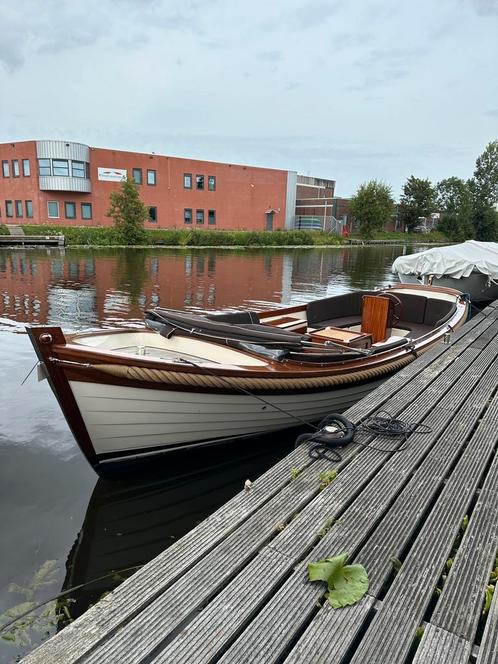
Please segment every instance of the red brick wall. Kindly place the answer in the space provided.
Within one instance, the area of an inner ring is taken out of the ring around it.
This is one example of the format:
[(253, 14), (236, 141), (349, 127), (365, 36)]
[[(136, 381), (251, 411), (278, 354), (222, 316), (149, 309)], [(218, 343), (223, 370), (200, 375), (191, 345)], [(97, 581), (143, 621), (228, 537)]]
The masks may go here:
[[(38, 186), (38, 171), (35, 141), (0, 145), (0, 160), (8, 158), (11, 169), (12, 159), (18, 159), (21, 165), (22, 158), (30, 158), (31, 174), (30, 178), (0, 178), (0, 191), (1, 223), (36, 223), (44, 224), (109, 226), (113, 223), (106, 215), (109, 205), (109, 194), (119, 188), (119, 183), (98, 181), (98, 167), (126, 169), (131, 179), (132, 168), (142, 168), (143, 184), (139, 187), (142, 200), (149, 206), (157, 207), (158, 224), (146, 223), (149, 228), (184, 228), (184, 208), (192, 209), (193, 222), (191, 227), (221, 229), (262, 230), (266, 229), (266, 210), (274, 209), (273, 229), (283, 228), (285, 223), (286, 205), (287, 171), (145, 154), (95, 148), (90, 149), (90, 176), (92, 187), (92, 194), (39, 191)], [(24, 200), (33, 200), (34, 218), (30, 220), (13, 218), (5, 220), (5, 200)], [(64, 201), (76, 202), (77, 208), (77, 218), (71, 221), (64, 218)], [(48, 200), (59, 201), (60, 219), (48, 219), (47, 206)], [(81, 220), (80, 202), (92, 203), (92, 220)], [(192, 173), (193, 186), (191, 190), (183, 188), (183, 173)], [(147, 169), (156, 170), (156, 186), (147, 185)], [(204, 190), (196, 190), (195, 179), (196, 174), (204, 175)], [(202, 226), (195, 223), (196, 209), (204, 209), (204, 222)], [(208, 226), (208, 210), (216, 210), (216, 226)], [(208, 175), (216, 176), (216, 191), (208, 191)]]

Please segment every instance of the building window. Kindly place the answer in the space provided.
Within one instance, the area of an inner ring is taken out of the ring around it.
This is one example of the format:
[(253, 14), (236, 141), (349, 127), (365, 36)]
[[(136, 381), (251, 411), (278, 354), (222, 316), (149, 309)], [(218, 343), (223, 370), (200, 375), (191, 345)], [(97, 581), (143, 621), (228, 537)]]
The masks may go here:
[(211, 191), (215, 191), (216, 189), (216, 177), (214, 176), (208, 176), (208, 190)]
[(184, 179), (184, 188), (188, 189), (192, 189), (192, 174), (186, 173), (185, 172), (183, 177)]
[(196, 175), (196, 189), (199, 190), (203, 190), (204, 188), (204, 175)]
[(19, 161), (17, 160), (12, 160), (12, 169), (13, 177), (19, 177), (20, 175)]
[(65, 211), (65, 218), (68, 219), (75, 219), (76, 217), (76, 204), (73, 202), (66, 202), (64, 203)]
[(9, 161), (5, 160), (3, 161), (2, 162), (2, 174), (4, 178), (10, 177)]
[(51, 163), (50, 159), (46, 159), (44, 158), (38, 160), (39, 168), (39, 175), (42, 176), (51, 176)]
[(68, 160), (52, 159), (53, 173), (54, 176), (62, 176), (69, 177), (69, 164)]
[(48, 201), (48, 217), (51, 218), (59, 218), (59, 203), (56, 201)]
[(31, 200), (26, 200), (25, 203), (25, 207), (26, 217), (29, 218), (33, 218), (33, 205)]
[(155, 186), (156, 184), (156, 171), (154, 170), (149, 170), (148, 168), (147, 173), (147, 184), (150, 186)]
[(85, 178), (86, 175), (85, 162), (77, 161), (72, 161), (72, 176), (76, 178)]
[(22, 218), (23, 216), (23, 209), (22, 200), (16, 200), (15, 203), (16, 217), (18, 218)]
[(149, 209), (149, 221), (152, 223), (157, 223), (157, 207), (153, 206), (150, 206)]
[(7, 200), (5, 201), (6, 211), (6, 216), (9, 217), (13, 217), (13, 203), (11, 200)]
[(90, 164), (87, 162), (85, 162), (85, 166), (86, 178), (89, 179), (90, 179)]
[(133, 168), (132, 171), (132, 178), (135, 184), (140, 185), (142, 184), (142, 169), (138, 168)]
[(22, 160), (23, 176), (28, 177), (30, 176), (30, 164), (29, 159), (24, 159)]
[(92, 219), (92, 204), (90, 203), (81, 203), (81, 218), (87, 220)]
[(208, 225), (215, 225), (216, 223), (216, 211), (214, 210), (208, 210)]
[(184, 223), (187, 224), (192, 224), (192, 209), (184, 209)]
[(204, 222), (204, 210), (197, 209), (196, 212), (196, 224), (203, 224)]

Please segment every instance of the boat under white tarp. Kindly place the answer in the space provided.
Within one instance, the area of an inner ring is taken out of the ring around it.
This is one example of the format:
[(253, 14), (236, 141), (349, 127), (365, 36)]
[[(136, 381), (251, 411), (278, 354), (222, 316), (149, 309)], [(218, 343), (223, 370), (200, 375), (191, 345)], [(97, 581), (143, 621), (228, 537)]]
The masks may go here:
[(472, 301), (479, 301), (490, 300), (498, 298), (498, 243), (469, 240), (460, 244), (433, 248), (414, 254), (397, 257), (392, 266), (392, 271), (398, 275), (402, 283), (420, 283), (451, 287), (469, 293)]

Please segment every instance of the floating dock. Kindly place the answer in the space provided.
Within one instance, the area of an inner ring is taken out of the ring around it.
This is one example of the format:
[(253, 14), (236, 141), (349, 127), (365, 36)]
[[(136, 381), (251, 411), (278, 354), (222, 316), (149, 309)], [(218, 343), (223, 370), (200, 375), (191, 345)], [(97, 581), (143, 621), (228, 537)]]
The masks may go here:
[[(498, 534), (498, 309), (496, 301), (449, 338), (410, 364), (345, 413), (354, 423), (383, 409), (407, 422), (424, 422), (432, 431), (412, 434), (404, 444), (397, 439), (358, 437), (360, 442), (341, 449), (341, 462), (311, 459), (307, 447), (302, 445), (210, 516), (66, 628), (22, 660), (27, 664), (112, 663), (238, 663), (283, 664), (311, 663), (398, 664), (404, 663), (496, 664), (498, 656), (498, 591), (484, 609), (486, 589), (494, 583)], [(359, 603), (335, 610), (324, 600), (325, 584), (308, 582), (306, 563), (344, 553), (367, 569), (370, 589)], [(335, 468), (337, 478), (325, 486), (319, 475)]]

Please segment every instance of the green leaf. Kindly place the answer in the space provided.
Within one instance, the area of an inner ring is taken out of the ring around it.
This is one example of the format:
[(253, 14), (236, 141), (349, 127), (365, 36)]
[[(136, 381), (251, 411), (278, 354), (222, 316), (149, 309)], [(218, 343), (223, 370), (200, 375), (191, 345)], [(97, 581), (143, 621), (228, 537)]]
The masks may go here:
[(330, 578), (333, 576), (338, 569), (343, 567), (347, 559), (348, 554), (346, 553), (314, 563), (308, 563), (308, 573), (310, 581), (324, 581), (328, 583)]
[(492, 585), (488, 585), (485, 592), (485, 601), (482, 613), (486, 615), (489, 611), (493, 597), (494, 591), (494, 586)]
[(339, 608), (356, 603), (364, 596), (367, 591), (369, 586), (369, 582), (366, 570), (362, 565), (355, 564), (337, 568), (334, 574), (328, 581), (329, 591), (327, 595), (327, 599), (333, 608)]

